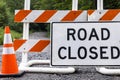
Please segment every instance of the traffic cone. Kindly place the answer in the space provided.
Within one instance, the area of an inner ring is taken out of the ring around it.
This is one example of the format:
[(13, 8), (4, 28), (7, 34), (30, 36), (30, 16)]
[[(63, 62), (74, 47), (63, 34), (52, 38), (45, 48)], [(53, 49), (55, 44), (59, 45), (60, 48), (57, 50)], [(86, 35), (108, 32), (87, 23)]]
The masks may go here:
[(16, 77), (21, 75), (21, 73), (19, 73), (17, 62), (16, 57), (14, 50), (11, 36), (9, 26), (7, 26), (5, 27), (4, 38), (3, 47), (2, 58), (1, 69), (0, 73), (0, 77)]

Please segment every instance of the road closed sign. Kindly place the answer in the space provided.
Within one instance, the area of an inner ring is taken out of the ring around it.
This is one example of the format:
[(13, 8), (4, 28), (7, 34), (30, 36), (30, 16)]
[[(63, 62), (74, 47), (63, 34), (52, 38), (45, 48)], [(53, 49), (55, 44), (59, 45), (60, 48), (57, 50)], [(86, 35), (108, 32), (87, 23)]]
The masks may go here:
[(59, 23), (55, 22), (56, 23), (52, 23), (51, 30), (51, 65), (55, 66), (64, 65), (120, 65), (120, 23), (118, 22), (73, 22), (67, 23), (63, 22)]

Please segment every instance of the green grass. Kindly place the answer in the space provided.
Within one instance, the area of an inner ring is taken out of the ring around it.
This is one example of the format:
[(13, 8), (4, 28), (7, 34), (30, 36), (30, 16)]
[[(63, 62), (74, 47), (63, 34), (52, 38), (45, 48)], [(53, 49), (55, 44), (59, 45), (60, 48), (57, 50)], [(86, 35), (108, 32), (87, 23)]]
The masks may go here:
[[(17, 32), (13, 30), (11, 30), (11, 35), (13, 40), (16, 39), (18, 39), (22, 37), (22, 34)], [(4, 34), (4, 30), (1, 26), (0, 29), (0, 45), (4, 44), (3, 43)]]

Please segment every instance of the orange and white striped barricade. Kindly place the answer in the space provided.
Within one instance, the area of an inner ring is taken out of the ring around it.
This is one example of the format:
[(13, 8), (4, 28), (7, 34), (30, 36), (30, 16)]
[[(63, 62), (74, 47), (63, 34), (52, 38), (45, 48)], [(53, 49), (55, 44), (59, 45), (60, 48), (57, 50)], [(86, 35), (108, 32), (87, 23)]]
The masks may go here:
[(116, 9), (112, 10), (114, 9), (111, 9), (107, 10), (88, 10), (88, 21), (120, 21), (120, 9)]
[[(14, 21), (17, 22), (23, 22), (23, 39), (27, 39), (28, 41), (29, 37), (29, 23), (44, 23), (59, 22), (72, 22), (77, 21), (75, 22), (82, 21), (87, 21), (87, 11), (85, 10), (77, 10), (78, 6), (78, 0), (72, 0), (72, 10), (30, 10), (30, 0), (24, 0), (24, 10), (16, 10), (15, 12), (15, 16)], [(36, 68), (26, 67), (27, 59), (27, 55), (26, 51), (23, 55), (22, 53), (22, 62), (20, 67), (20, 69), (21, 67), (23, 71), (38, 72), (54, 73), (71, 73), (75, 72), (75, 68), (72, 67), (68, 68), (70, 67), (66, 68), (51, 68), (53, 67), (47, 68)], [(47, 61), (45, 60), (38, 61), (34, 60), (35, 61), (31, 61), (32, 64), (32, 62), (37, 63), (45, 63), (50, 64), (50, 60)], [(23, 66), (25, 68), (22, 68)]]
[(68, 21), (66, 22), (70, 21), (69, 22), (71, 21), (74, 22), (83, 21), (87, 21), (87, 11), (83, 10), (16, 10), (15, 12), (15, 16), (14, 21), (17, 22), (28, 22), (39, 23), (43, 23), (58, 22), (63, 22)]
[[(120, 21), (120, 9), (110, 9), (106, 10), (88, 10), (88, 21), (111, 21), (112, 22), (116, 21)], [(96, 70), (100, 73), (108, 75), (119, 75), (120, 73), (120, 69), (110, 69), (103, 67), (96, 67)]]
[[(28, 26), (27, 22), (28, 23), (31, 23), (29, 22), (36, 23), (48, 23), (52, 22), (56, 21), (54, 22), (60, 21), (58, 22), (63, 21), (61, 22), (70, 21), (87, 21), (87, 11), (77, 10), (79, 11), (73, 10), (59, 10), (61, 11), (55, 10), (19, 10), (15, 11), (15, 16), (14, 21), (17, 22), (22, 22), (26, 24)], [(23, 71), (35, 72), (39, 72), (54, 73), (71, 73), (75, 72), (75, 69), (73, 67), (63, 68), (54, 68), (50, 67), (46, 68), (40, 68), (28, 67), (29, 66), (33, 64), (39, 64), (37, 63), (44, 64), (42, 63), (46, 64), (50, 64), (50, 60), (32, 60), (28, 62), (27, 61), (27, 56), (26, 52), (28, 52), (24, 50), (23, 53), (24, 51), (24, 55), (22, 57), (22, 61), (20, 66), (19, 69)], [(25, 31), (23, 37), (24, 35), (24, 39), (28, 38), (28, 35), (25, 34), (29, 32), (25, 30), (22, 31)], [(24, 28), (26, 29), (26, 27), (24, 24)], [(26, 67), (27, 66), (27, 69)]]
[[(15, 12), (15, 16), (14, 21), (16, 22), (31, 23), (44, 23), (59, 22), (69, 22), (67, 21), (71, 22), (86, 21), (87, 21), (87, 11), (85, 10), (16, 10)], [(24, 71), (39, 72), (54, 73), (71, 73), (75, 72), (75, 69), (73, 67), (63, 68), (50, 68), (52, 67), (48, 68), (30, 68), (32, 67), (27, 68), (29, 67), (25, 68), (21, 68), (21, 65), (20, 68)], [(29, 61), (27, 65), (28, 66), (29, 66), (34, 63), (39, 63), (50, 64), (50, 60), (33, 60), (35, 61), (31, 60), (33, 61)], [(23, 60), (26, 61), (27, 61), (26, 58), (23, 58), (22, 62)], [(26, 54), (22, 57), (27, 57), (27, 54)], [(24, 62), (20, 64), (23, 66), (24, 64)], [(25, 61), (25, 66), (26, 66), (26, 62)], [(25, 53), (25, 50), (24, 51)]]
[[(50, 52), (50, 40), (29, 40), (17, 39), (19, 40), (14, 40), (14, 48), (16, 52), (24, 52), (22, 54), (26, 53), (27, 52)], [(59, 68), (45, 67), (31, 67), (31, 65), (35, 64), (46, 65), (50, 65), (50, 60), (31, 60), (26, 63), (21, 62), (19, 68), (20, 71), (31, 72), (37, 72), (52, 73), (71, 73), (75, 72), (75, 69), (71, 67), (65, 68)], [(24, 56), (23, 58), (25, 58)]]

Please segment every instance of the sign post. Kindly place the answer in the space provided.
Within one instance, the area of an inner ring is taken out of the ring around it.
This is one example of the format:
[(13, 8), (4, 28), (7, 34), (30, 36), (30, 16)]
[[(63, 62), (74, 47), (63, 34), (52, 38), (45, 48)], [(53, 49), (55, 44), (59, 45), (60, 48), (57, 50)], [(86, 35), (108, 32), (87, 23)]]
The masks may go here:
[(97, 0), (97, 10), (103, 10), (103, 0)]
[(78, 10), (78, 0), (72, 0), (72, 10)]
[[(23, 39), (29, 39), (29, 23), (28, 22), (24, 22), (23, 25)], [(28, 53), (24, 52), (22, 54), (22, 61), (20, 65), (23, 65), (27, 63), (27, 54)], [(24, 10), (30, 10), (30, 0), (24, 0)]]
[(119, 35), (120, 23), (118, 22), (81, 22), (71, 22), (69, 23), (53, 23), (52, 25), (51, 34), (52, 38), (51, 39), (51, 54), (52, 52), (51, 61), (53, 62), (51, 62), (53, 66), (66, 65), (103, 65), (120, 65), (119, 60), (120, 62), (120, 47), (119, 49), (120, 43), (120, 39)]

